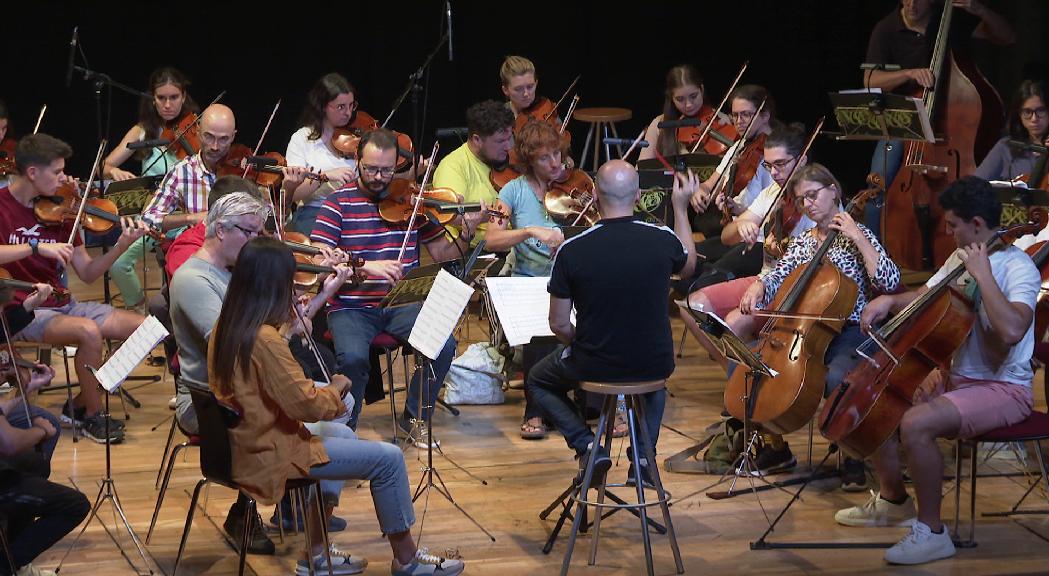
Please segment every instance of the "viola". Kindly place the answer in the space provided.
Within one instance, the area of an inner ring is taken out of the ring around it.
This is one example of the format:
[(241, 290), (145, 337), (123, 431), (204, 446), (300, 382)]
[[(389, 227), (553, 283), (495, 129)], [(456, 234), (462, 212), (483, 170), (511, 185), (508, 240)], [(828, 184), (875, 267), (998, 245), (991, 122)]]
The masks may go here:
[[(75, 220), (80, 210), (81, 203), (84, 203), (84, 214), (81, 224), (85, 229), (97, 234), (105, 234), (122, 223), (118, 208), (114, 202), (105, 198), (91, 197), (91, 194), (86, 194), (87, 198), (82, 197), (80, 189), (72, 180), (63, 185), (51, 196), (38, 196), (33, 199), (34, 213), (39, 223), (48, 226), (59, 226), (66, 222)], [(159, 237), (159, 231), (151, 229), (150, 236)], [(94, 188), (91, 193), (98, 193), (100, 189)]]
[(215, 169), (216, 176), (242, 176), (244, 168), (248, 158), (252, 156), (252, 150), (246, 145), (239, 143), (234, 143), (230, 147), (224, 159), (219, 162)]
[[(10, 272), (4, 268), (0, 268), (0, 287), (30, 293), (34, 292), (36, 288), (34, 283), (21, 280), (14, 279)], [(62, 287), (52, 286), (52, 291), (53, 297), (60, 301), (68, 300), (70, 294), (68, 290)]]
[[(856, 458), (865, 458), (875, 452), (897, 429), (905, 412), (912, 407), (915, 392), (932, 370), (939, 368), (947, 370), (956, 351), (966, 340), (976, 318), (972, 301), (955, 288), (956, 281), (966, 270), (964, 264), (959, 264), (940, 281), (871, 333), (871, 338), (859, 348), (870, 350), (869, 343), (879, 342), (875, 351), (846, 375), (842, 385), (825, 404), (819, 418), (821, 434)], [(1015, 226), (998, 233), (984, 244), (992, 251), (1010, 245), (1016, 237), (1037, 232), (1042, 226), (1039, 222)]]
[[(364, 134), (380, 127), (376, 119), (364, 111), (357, 111), (349, 123), (344, 127), (338, 127), (334, 129), (330, 142), (332, 149), (342, 158), (356, 160), (360, 140)], [(406, 134), (394, 131), (397, 139), (398, 155), (398, 162), (396, 166), (396, 171), (400, 172), (410, 168), (414, 154), (414, 148), (411, 138)]]
[(570, 225), (576, 225), (580, 222), (584, 222), (588, 226), (594, 225), (600, 218), (600, 214), (593, 180), (583, 171), (578, 169), (574, 169), (570, 171), (565, 171), (562, 179), (551, 182), (544, 198), (544, 205), (550, 215), (554, 216)]
[[(676, 138), (680, 145), (684, 146), (687, 150), (692, 151), (699, 147), (709, 154), (721, 155), (725, 153), (739, 135), (731, 122), (727, 122), (716, 116), (713, 108), (705, 104), (696, 117), (703, 123), (697, 126), (685, 126), (676, 128)], [(713, 122), (712, 129), (702, 143), (699, 141), (707, 124)]]
[(166, 123), (159, 137), (172, 143), (171, 149), (179, 160), (198, 153), (201, 147), (201, 143), (198, 126), (198, 117), (196, 113), (186, 112), (177, 119)]
[(918, 94), (933, 122), (936, 142), (907, 142), (903, 167), (886, 192), (881, 224), (885, 249), (900, 266), (911, 270), (930, 269), (937, 263), (945, 261), (955, 249), (954, 241), (947, 231), (943, 210), (937, 199), (940, 192), (957, 179), (975, 172), (977, 158), (983, 158), (999, 137), (1004, 116), (1000, 97), (979, 70), (965, 49), (967, 43), (948, 40), (954, 8), (952, 2), (944, 2), (930, 67), (937, 85)]
[[(312, 244), (307, 235), (297, 232), (287, 232), (283, 234), (284, 243), (292, 249), (296, 262), (296, 272), (294, 280), (296, 286), (307, 289), (317, 284), (321, 273), (335, 274), (335, 269), (330, 266), (316, 265), (310, 257), (321, 254), (321, 250)], [(349, 254), (346, 262), (354, 271), (347, 281), (358, 285), (367, 279), (367, 275), (361, 270), (365, 263), (363, 258)]]
[[(774, 297), (769, 309), (776, 315), (768, 321), (761, 331), (762, 340), (754, 350), (770, 368), (779, 373), (769, 380), (743, 370), (736, 370), (727, 384), (724, 395), (725, 406), (733, 416), (743, 420), (747, 415), (766, 429), (783, 434), (795, 431), (811, 420), (823, 396), (827, 368), (823, 359), (831, 342), (842, 330), (846, 319), (854, 309), (859, 291), (855, 282), (824, 258), (840, 232), (833, 229), (827, 236), (809, 263), (800, 266), (789, 274)], [(850, 201), (846, 211), (852, 211), (856, 202), (863, 202), (877, 191), (867, 191)]]

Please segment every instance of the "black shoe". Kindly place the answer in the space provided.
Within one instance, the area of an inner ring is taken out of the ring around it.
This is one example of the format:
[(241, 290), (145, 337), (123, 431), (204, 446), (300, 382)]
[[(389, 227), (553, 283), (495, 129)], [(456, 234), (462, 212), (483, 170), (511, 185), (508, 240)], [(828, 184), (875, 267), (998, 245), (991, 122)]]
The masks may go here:
[[(642, 483), (644, 488), (655, 488), (655, 484), (650, 466), (643, 463), (640, 468)], [(625, 485), (632, 487), (636, 485), (635, 474), (635, 468), (632, 461), (629, 466)]]
[[(96, 415), (84, 418), (80, 426), (81, 433), (86, 437), (98, 443), (105, 443), (107, 429), (106, 422), (106, 418), (97, 413)], [(124, 439), (124, 430), (113, 425), (111, 418), (108, 430), (108, 438), (110, 443), (114, 444), (121, 443)]]
[(843, 491), (850, 492), (862, 492), (868, 489), (868, 485), (866, 472), (866, 468), (863, 461), (854, 459), (849, 457), (845, 457), (842, 466), (841, 487)]
[[(74, 423), (79, 427), (83, 427), (86, 417), (86, 407), (77, 407), (71, 410), (68, 400), (63, 406), (60, 416), (60, 422), (67, 427), (71, 427)], [(110, 427), (122, 430), (125, 428), (125, 423), (122, 421), (110, 419)]]
[[(282, 518), (279, 520), (276, 509), (270, 519), (270, 524), (281, 529), (280, 523), (283, 522), (283, 529), (286, 531), (296, 530), (303, 525), (303, 520), (301, 511), (298, 512), (293, 523), (291, 512), (287, 509), (291, 506), (282, 506)], [(345, 531), (348, 522), (343, 518), (332, 515), (329, 520), (328, 533)]]
[[(266, 534), (260, 515), (256, 513), (250, 523), (251, 533), (247, 550), (248, 554), (271, 555), (275, 554), (275, 545)], [(227, 533), (233, 541), (235, 547), (239, 547), (242, 537), (242, 530), (244, 522), (243, 512), (235, 503), (230, 509), (223, 526)]]
[[(606, 475), (612, 464), (612, 461), (608, 452), (604, 447), (598, 446), (593, 471), (593, 475), (591, 481), (591, 486), (596, 486), (604, 483)], [(591, 453), (588, 451), (579, 455), (579, 480), (582, 481), (585, 475), (585, 470)]]
[(754, 475), (761, 476), (782, 472), (796, 467), (796, 459), (790, 450), (788, 444), (784, 441), (782, 449), (777, 450), (770, 444), (766, 444), (759, 448), (755, 461), (755, 466)]

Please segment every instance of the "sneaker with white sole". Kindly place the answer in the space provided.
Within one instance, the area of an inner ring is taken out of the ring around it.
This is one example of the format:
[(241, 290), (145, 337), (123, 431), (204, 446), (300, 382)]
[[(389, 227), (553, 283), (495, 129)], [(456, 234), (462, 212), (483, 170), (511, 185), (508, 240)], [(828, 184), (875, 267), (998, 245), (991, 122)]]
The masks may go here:
[(459, 559), (448, 559), (429, 554), (427, 548), (419, 548), (412, 562), (401, 566), (395, 559), (391, 571), (391, 576), (456, 576), (462, 573), (465, 568), (464, 562)]
[(16, 576), (58, 576), (55, 571), (37, 568), (31, 563), (22, 567), (16, 572)]
[(885, 560), (890, 563), (911, 565), (920, 564), (953, 556), (956, 552), (955, 547), (946, 526), (942, 526), (940, 534), (932, 532), (930, 527), (922, 522), (915, 520), (912, 525), (910, 533), (885, 552)]
[[(335, 575), (349, 575), (363, 573), (369, 562), (363, 557), (355, 556), (340, 550), (333, 543), (329, 547), (329, 552), (331, 559), (331, 572)], [(322, 552), (313, 558), (314, 573), (318, 575), (328, 575), (327, 557)], [(305, 560), (300, 559), (296, 565), (296, 576), (306, 576), (311, 572)]]
[(884, 499), (877, 493), (871, 490), (871, 497), (864, 505), (839, 510), (835, 515), (835, 522), (846, 526), (861, 527), (892, 526), (901, 527), (909, 526), (915, 519), (916, 513), (913, 499), (908, 495), (906, 500), (901, 504), (895, 504)]

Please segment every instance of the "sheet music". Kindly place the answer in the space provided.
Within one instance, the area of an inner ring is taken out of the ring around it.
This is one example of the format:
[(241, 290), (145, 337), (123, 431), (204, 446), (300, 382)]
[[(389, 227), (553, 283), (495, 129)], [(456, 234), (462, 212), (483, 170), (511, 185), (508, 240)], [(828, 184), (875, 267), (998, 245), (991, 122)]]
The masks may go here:
[(682, 308), (692, 311), (694, 317), (699, 316), (697, 320), (704, 332), (709, 332), (707, 328), (703, 326), (702, 322), (709, 322), (715, 325), (714, 332), (720, 336), (710, 338), (711, 343), (724, 355), (729, 359), (743, 366), (761, 366), (767, 369), (770, 376), (775, 377), (779, 375), (777, 371), (765, 365), (757, 355), (736, 335), (725, 321), (712, 311), (706, 311), (702, 305), (684, 300), (675, 300), (675, 304)]
[(550, 299), (547, 289), (550, 277), (487, 277), (485, 281), (495, 310), (509, 344), (515, 346), (526, 344), (535, 336), (553, 336), (549, 323), (549, 309)]
[(436, 359), (458, 322), (474, 290), (469, 286), (442, 269), (438, 273), (418, 315), (408, 340), (410, 345), (429, 359)]
[(109, 392), (115, 391), (119, 386), (168, 333), (162, 324), (151, 314), (105, 363), (99, 370), (92, 370), (100, 384)]

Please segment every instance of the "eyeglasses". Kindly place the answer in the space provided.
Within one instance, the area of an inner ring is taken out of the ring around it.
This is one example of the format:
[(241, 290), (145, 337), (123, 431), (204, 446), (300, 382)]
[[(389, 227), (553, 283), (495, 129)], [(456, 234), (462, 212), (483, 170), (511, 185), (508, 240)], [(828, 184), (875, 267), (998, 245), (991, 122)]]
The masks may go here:
[(254, 238), (260, 236), (262, 232), (258, 230), (246, 228), (236, 224), (231, 225), (238, 230), (248, 238)]
[(1025, 120), (1029, 120), (1037, 116), (1039, 119), (1044, 118), (1049, 114), (1049, 110), (1044, 106), (1037, 108), (1033, 109), (1027, 108), (1021, 108), (1020, 113), (1021, 118)]
[(732, 112), (730, 115), (733, 120), (748, 120), (753, 118), (757, 115), (755, 111), (744, 111), (740, 112)]
[(796, 195), (798, 203), (802, 203), (806, 201), (815, 202), (817, 199), (821, 191), (827, 189), (832, 185), (825, 185), (821, 187), (810, 191), (804, 194), (798, 194)]
[(363, 164), (358, 165), (362, 171), (372, 176), (378, 175), (384, 177), (390, 177), (395, 173), (396, 167), (375, 167)]
[(770, 172), (774, 169), (781, 171), (785, 170), (797, 157), (791, 157), (789, 158), (775, 161), (771, 163), (763, 160), (761, 164), (766, 170)]

